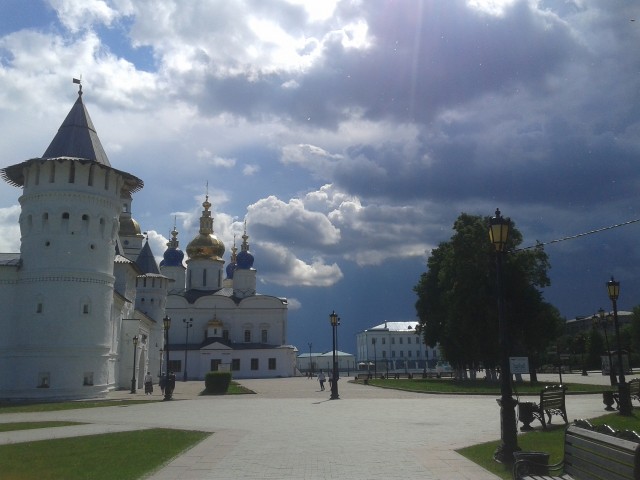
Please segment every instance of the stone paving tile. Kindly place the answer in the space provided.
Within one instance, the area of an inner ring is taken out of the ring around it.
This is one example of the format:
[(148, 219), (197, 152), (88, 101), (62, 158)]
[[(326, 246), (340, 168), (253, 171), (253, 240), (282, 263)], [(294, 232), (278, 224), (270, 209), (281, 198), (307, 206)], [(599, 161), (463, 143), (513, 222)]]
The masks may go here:
[[(86, 421), (92, 424), (85, 431), (101, 432), (107, 429), (130, 429), (162, 427), (201, 430), (215, 433), (149, 476), (147, 480), (221, 479), (314, 480), (350, 479), (355, 480), (493, 480), (497, 478), (455, 452), (458, 448), (499, 438), (499, 410), (493, 396), (429, 395), (350, 384), (343, 379), (340, 385), (341, 400), (328, 401), (329, 392), (319, 392), (317, 382), (303, 378), (250, 380), (241, 382), (258, 393), (253, 395), (215, 397), (199, 396), (203, 386), (202, 382), (178, 383), (173, 401), (137, 404), (126, 408), (114, 407), (28, 414), (0, 414), (0, 422), (54, 420)], [(567, 407), (570, 419), (596, 416), (604, 413), (600, 395), (568, 396)], [(159, 392), (150, 398), (141, 393), (112, 392), (111, 399), (161, 399)], [(573, 381), (607, 384), (608, 378), (593, 374), (587, 377), (563, 375)], [(60, 435), (61, 426), (23, 435)]]

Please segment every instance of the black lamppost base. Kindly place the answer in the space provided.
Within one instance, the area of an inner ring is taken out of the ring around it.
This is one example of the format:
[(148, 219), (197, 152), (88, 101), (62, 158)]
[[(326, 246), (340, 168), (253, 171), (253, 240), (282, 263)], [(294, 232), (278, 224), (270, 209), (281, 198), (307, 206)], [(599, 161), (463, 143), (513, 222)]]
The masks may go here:
[(618, 386), (619, 398), (619, 411), (620, 415), (628, 416), (632, 415), (632, 407), (629, 387), (628, 383), (624, 382), (619, 382)]
[(505, 397), (496, 400), (500, 407), (501, 437), (501, 442), (494, 453), (494, 458), (497, 462), (509, 465), (514, 464), (514, 452), (521, 450), (517, 443), (517, 429), (515, 413), (515, 406), (519, 403), (512, 397)]
[(131, 382), (131, 388), (130, 392), (131, 394), (135, 394), (136, 392), (135, 383), (135, 379), (132, 379)]

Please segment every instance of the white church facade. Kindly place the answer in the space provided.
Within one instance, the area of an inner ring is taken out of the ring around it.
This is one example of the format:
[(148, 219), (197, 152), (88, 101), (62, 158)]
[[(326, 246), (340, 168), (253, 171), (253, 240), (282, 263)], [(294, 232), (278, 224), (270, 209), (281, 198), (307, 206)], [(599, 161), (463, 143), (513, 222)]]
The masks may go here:
[[(77, 399), (102, 397), (112, 389), (141, 388), (144, 372), (151, 371), (155, 378), (168, 367), (179, 379), (202, 379), (210, 370), (229, 370), (235, 378), (287, 377), (295, 374), (296, 348), (287, 344), (287, 299), (256, 293), (256, 275), (245, 229), (240, 254), (233, 246), (230, 263), (224, 268), (224, 244), (214, 235), (210, 204), (206, 198), (198, 235), (187, 245), (187, 256), (179, 249), (175, 227), (159, 267), (131, 211), (132, 195), (145, 185), (137, 176), (112, 168), (83, 102), (81, 85), (78, 98), (44, 154), (0, 170), (4, 180), (20, 189), (20, 253), (0, 253), (0, 301), (4, 309), (0, 319), (0, 400)], [(166, 346), (162, 319), (172, 318)]]

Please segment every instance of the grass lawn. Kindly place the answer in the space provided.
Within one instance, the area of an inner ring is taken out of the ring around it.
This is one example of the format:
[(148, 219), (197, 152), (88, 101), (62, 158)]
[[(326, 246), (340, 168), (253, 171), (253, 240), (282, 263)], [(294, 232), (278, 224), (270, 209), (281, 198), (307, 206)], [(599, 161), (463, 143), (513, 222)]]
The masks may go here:
[[(227, 391), (224, 395), (229, 395), (250, 394), (255, 394), (255, 392), (245, 387), (234, 381), (231, 381)], [(209, 393), (204, 389), (200, 394), (202, 396), (217, 395), (221, 394), (217, 394)]]
[[(518, 435), (518, 446), (524, 451), (542, 451), (550, 454), (549, 464), (560, 462), (563, 457), (564, 426), (552, 426), (546, 430), (537, 429), (533, 431)], [(509, 480), (512, 476), (510, 468), (493, 460), (493, 454), (500, 442), (499, 440), (467, 447), (457, 452), (491, 472), (504, 479)], [(616, 429), (640, 431), (640, 409), (636, 408), (633, 416), (628, 417), (613, 413), (589, 420), (592, 424), (597, 425), (606, 424)]]
[[(476, 394), (487, 395), (491, 394), (500, 395), (500, 382), (489, 382), (485, 380), (469, 380), (459, 381), (452, 379), (429, 379), (415, 378), (413, 379), (372, 379), (368, 381), (369, 385), (386, 388), (390, 388), (428, 393), (468, 394)], [(545, 386), (556, 384), (552, 382), (538, 382), (533, 384), (529, 382), (522, 382), (513, 384), (514, 394), (525, 395), (537, 395)], [(610, 387), (599, 385), (564, 383), (568, 387), (567, 394), (580, 393), (599, 393), (606, 390), (611, 390)]]
[(71, 401), (61, 402), (39, 403), (26, 403), (22, 404), (8, 403), (0, 403), (0, 414), (9, 413), (19, 413), (42, 412), (77, 409), (86, 408), (90, 408), (116, 406), (124, 406), (132, 404), (140, 404), (154, 402), (158, 400), (99, 400), (97, 401)]
[(4, 432), (35, 429), (68, 426), (77, 425), (81, 425), (85, 423), (80, 422), (58, 421), (41, 421), (39, 422), (20, 422), (4, 423), (0, 423), (0, 432)]
[(5, 445), (0, 446), (0, 470), (3, 480), (33, 479), (46, 480), (54, 479), (77, 480), (106, 480), (117, 479), (122, 480), (137, 479), (161, 467), (182, 452), (211, 435), (205, 432), (163, 429), (150, 429), (137, 431), (116, 433)]

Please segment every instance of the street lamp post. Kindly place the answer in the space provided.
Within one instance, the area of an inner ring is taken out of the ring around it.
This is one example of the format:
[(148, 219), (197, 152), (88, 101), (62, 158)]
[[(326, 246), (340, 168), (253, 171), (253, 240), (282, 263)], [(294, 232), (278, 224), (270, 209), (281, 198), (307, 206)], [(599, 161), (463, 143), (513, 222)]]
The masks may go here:
[(313, 370), (312, 351), (312, 342), (308, 342), (309, 354), (309, 367), (310, 377), (313, 377)]
[(340, 319), (336, 313), (333, 310), (330, 316), (330, 323), (332, 327), (333, 358), (333, 367), (332, 374), (331, 393), (330, 400), (339, 399), (338, 386), (338, 367), (336, 359), (337, 328), (340, 323)]
[(609, 363), (610, 386), (616, 386), (618, 382), (616, 376), (613, 366), (612, 358), (608, 338), (607, 330), (607, 326), (611, 317), (605, 315), (604, 309), (600, 308), (598, 311), (598, 316), (594, 316), (592, 320), (594, 325), (600, 325), (603, 329), (605, 337), (605, 346), (607, 350), (607, 354)]
[(500, 385), (501, 397), (498, 401), (500, 406), (501, 422), (501, 442), (494, 454), (494, 458), (499, 462), (509, 464), (513, 463), (513, 453), (519, 449), (517, 442), (517, 429), (515, 413), (515, 406), (517, 402), (512, 398), (510, 365), (509, 360), (509, 346), (508, 327), (504, 312), (503, 283), (502, 274), (503, 258), (506, 253), (508, 236), (509, 236), (510, 219), (502, 218), (500, 211), (496, 209), (495, 216), (490, 219), (489, 237), (495, 249), (496, 257), (496, 275), (498, 304), (499, 338), (501, 354), (501, 370)]
[(612, 302), (614, 323), (617, 345), (617, 360), (619, 372), (619, 378), (618, 387), (620, 411), (621, 415), (632, 415), (632, 408), (629, 387), (625, 379), (620, 337), (617, 304), (620, 288), (620, 283), (612, 278), (607, 284), (608, 295)]
[(130, 393), (132, 394), (136, 393), (136, 362), (137, 352), (138, 336), (134, 336), (132, 339), (133, 347), (134, 348), (133, 353), (133, 368), (131, 384), (131, 389)]
[(171, 323), (171, 319), (168, 315), (163, 318), (163, 325), (165, 336), (165, 347), (166, 359), (165, 382), (164, 401), (172, 400), (172, 393), (169, 381), (169, 331)]
[(376, 347), (377, 339), (373, 337), (372, 341), (374, 349), (374, 378), (377, 378), (377, 354)]
[(185, 329), (185, 345), (184, 362), (184, 366), (183, 381), (186, 382), (188, 377), (187, 370), (187, 361), (188, 335), (189, 327), (190, 329), (193, 325), (193, 319), (188, 319), (190, 320), (183, 319), (183, 321)]

